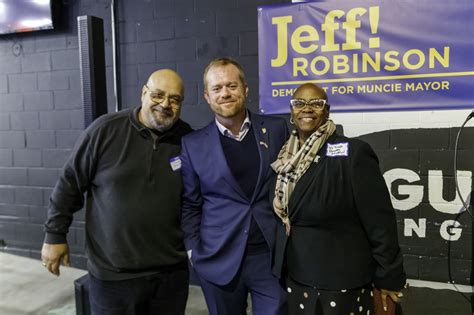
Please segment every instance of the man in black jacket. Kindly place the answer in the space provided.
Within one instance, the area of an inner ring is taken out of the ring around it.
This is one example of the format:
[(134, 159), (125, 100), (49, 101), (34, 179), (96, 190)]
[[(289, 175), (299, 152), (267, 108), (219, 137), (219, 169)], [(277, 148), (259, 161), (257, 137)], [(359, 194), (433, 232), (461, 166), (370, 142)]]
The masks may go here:
[(73, 218), (73, 213), (81, 209), (86, 201), (86, 246), (90, 279), (90, 299), (93, 314), (184, 314), (188, 291), (189, 277), (180, 222), (180, 211), (182, 184), (180, 172), (181, 162), (179, 158), (181, 137), (191, 131), (190, 126), (179, 118), (184, 91), (182, 79), (174, 70), (164, 69), (153, 73), (142, 88), (141, 106), (100, 117), (87, 128), (78, 141), (51, 195), (42, 254), (43, 265), (52, 273), (59, 276), (59, 266), (61, 262), (69, 265), (69, 252), (66, 235)]

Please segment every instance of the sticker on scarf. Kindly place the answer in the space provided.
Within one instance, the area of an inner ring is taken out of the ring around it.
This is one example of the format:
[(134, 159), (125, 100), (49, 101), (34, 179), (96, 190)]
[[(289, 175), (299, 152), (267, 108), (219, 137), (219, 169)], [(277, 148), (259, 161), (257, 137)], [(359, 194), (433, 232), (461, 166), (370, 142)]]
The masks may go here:
[(173, 171), (176, 171), (180, 169), (181, 167), (181, 161), (179, 156), (175, 156), (177, 157), (174, 157), (169, 160), (170, 164), (171, 167)]
[(329, 157), (342, 156), (348, 156), (348, 143), (346, 142), (346, 143), (329, 144), (328, 142), (326, 155)]

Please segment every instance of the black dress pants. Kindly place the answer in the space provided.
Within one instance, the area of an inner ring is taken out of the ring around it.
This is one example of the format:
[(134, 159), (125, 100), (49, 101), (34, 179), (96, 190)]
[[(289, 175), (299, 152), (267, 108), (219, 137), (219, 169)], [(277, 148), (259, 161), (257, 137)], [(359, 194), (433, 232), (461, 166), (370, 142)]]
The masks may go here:
[(164, 315), (179, 315), (184, 314), (188, 296), (189, 284), (189, 271), (186, 269), (176, 270), (157, 273), (152, 275), (134, 279), (115, 281), (106, 281), (97, 279), (90, 275), (89, 290), (89, 295), (91, 307), (91, 311), (93, 315), (145, 315), (149, 314)]

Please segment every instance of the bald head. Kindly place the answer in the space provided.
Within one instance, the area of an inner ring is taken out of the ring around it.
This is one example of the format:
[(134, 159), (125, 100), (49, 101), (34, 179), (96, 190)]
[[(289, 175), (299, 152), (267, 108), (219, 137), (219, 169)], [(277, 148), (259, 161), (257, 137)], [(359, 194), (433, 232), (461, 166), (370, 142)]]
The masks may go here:
[(315, 84), (311, 83), (305, 83), (296, 89), (295, 93), (293, 94), (293, 98), (300, 98), (308, 100), (315, 99), (323, 99), (327, 101), (328, 101), (327, 95), (325, 91), (322, 88)]
[(179, 89), (182, 96), (184, 97), (184, 86), (182, 78), (180, 77), (178, 73), (171, 69), (161, 69), (152, 73), (149, 78), (146, 84), (152, 91), (155, 86), (161, 85), (164, 89), (163, 85), (170, 86), (175, 89)]

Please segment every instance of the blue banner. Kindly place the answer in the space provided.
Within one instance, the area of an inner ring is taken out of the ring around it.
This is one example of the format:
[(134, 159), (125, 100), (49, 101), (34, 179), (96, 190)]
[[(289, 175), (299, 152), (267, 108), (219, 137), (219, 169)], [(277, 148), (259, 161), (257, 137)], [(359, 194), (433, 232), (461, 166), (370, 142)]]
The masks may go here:
[(260, 111), (266, 114), (288, 113), (291, 96), (295, 89), (303, 83), (312, 82), (324, 88), (328, 95), (332, 112), (357, 111), (440, 109), (474, 108), (474, 0), (440, 1), (418, 0), (374, 1), (367, 0), (345, 1), (336, 0), (328, 2), (314, 2), (258, 7)]

